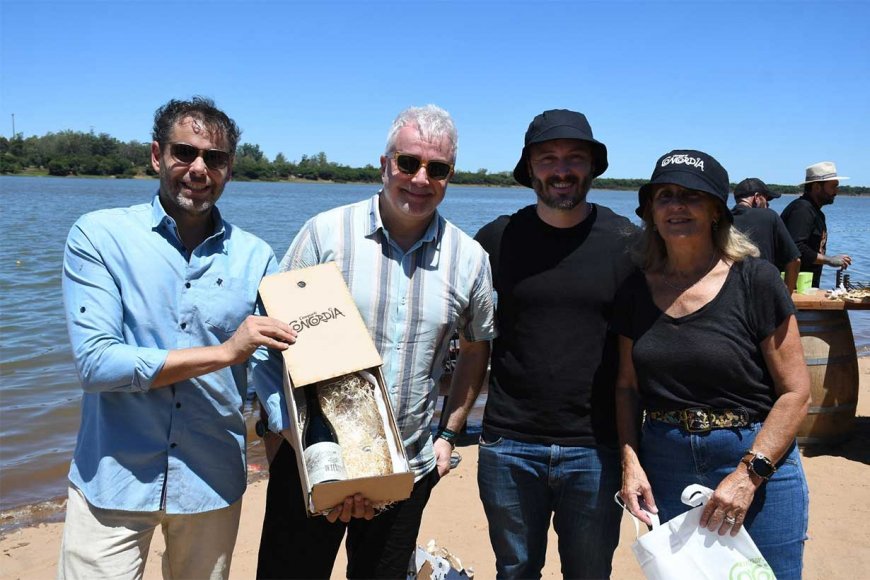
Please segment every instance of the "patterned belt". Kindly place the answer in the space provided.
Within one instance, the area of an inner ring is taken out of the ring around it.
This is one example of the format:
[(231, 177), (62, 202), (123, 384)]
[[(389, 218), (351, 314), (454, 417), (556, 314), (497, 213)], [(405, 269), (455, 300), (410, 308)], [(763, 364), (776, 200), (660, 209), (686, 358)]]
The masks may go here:
[(745, 408), (727, 409), (717, 409), (697, 407), (670, 411), (647, 411), (647, 417), (654, 420), (679, 426), (689, 432), (705, 432), (715, 429), (744, 427), (752, 423), (748, 412)]

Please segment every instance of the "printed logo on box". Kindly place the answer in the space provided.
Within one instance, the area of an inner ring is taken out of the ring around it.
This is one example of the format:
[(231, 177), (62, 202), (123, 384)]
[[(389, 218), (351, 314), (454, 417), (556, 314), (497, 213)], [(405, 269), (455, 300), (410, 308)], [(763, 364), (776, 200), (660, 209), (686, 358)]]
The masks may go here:
[(338, 308), (330, 307), (325, 311), (318, 313), (316, 312), (307, 314), (293, 320), (288, 323), (297, 333), (301, 332), (307, 328), (318, 326), (321, 322), (325, 323), (335, 319), (340, 316), (347, 317)]

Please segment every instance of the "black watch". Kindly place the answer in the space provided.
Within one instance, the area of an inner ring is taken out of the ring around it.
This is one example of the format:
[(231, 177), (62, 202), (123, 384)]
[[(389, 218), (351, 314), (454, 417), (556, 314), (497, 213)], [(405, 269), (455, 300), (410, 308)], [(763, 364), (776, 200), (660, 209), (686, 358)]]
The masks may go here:
[(258, 436), (262, 438), (266, 435), (269, 431), (268, 425), (264, 419), (258, 419), (255, 424), (255, 431)]
[(758, 476), (764, 480), (769, 480), (772, 475), (776, 472), (776, 468), (771, 460), (764, 455), (754, 450), (748, 450), (745, 454), (741, 461), (746, 464), (750, 472)]

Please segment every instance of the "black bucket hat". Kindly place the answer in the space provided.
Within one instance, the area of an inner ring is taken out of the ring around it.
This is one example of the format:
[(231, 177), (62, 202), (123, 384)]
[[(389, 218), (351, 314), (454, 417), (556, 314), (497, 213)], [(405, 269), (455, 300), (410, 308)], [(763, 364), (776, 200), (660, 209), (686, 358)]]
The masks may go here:
[(777, 192), (771, 191), (763, 181), (757, 178), (747, 178), (737, 184), (733, 192), (735, 200), (737, 200), (754, 195), (757, 193), (762, 195), (769, 200), (781, 197), (781, 193)]
[(525, 136), (525, 143), (521, 157), (514, 170), (513, 174), (516, 181), (525, 186), (531, 187), (531, 178), (528, 171), (528, 147), (533, 144), (558, 139), (575, 139), (587, 142), (592, 146), (593, 158), (593, 178), (603, 174), (608, 166), (606, 146), (593, 138), (592, 130), (585, 116), (581, 113), (563, 109), (546, 111), (535, 117), (529, 126)]
[(703, 152), (695, 150), (673, 150), (659, 158), (649, 182), (641, 187), (638, 193), (639, 207), (635, 211), (639, 217), (643, 217), (644, 210), (650, 198), (652, 188), (659, 184), (673, 184), (708, 194), (717, 201), (723, 218), (732, 223), (733, 217), (727, 206), (730, 184), (727, 172), (715, 158)]

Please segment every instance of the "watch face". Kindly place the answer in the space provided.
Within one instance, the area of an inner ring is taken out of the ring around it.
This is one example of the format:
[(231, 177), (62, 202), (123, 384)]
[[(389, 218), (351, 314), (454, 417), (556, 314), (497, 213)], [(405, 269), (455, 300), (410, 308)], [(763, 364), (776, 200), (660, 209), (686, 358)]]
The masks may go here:
[(755, 473), (761, 477), (766, 479), (770, 477), (774, 473), (774, 469), (765, 461), (758, 457), (754, 457), (751, 461), (750, 465)]

